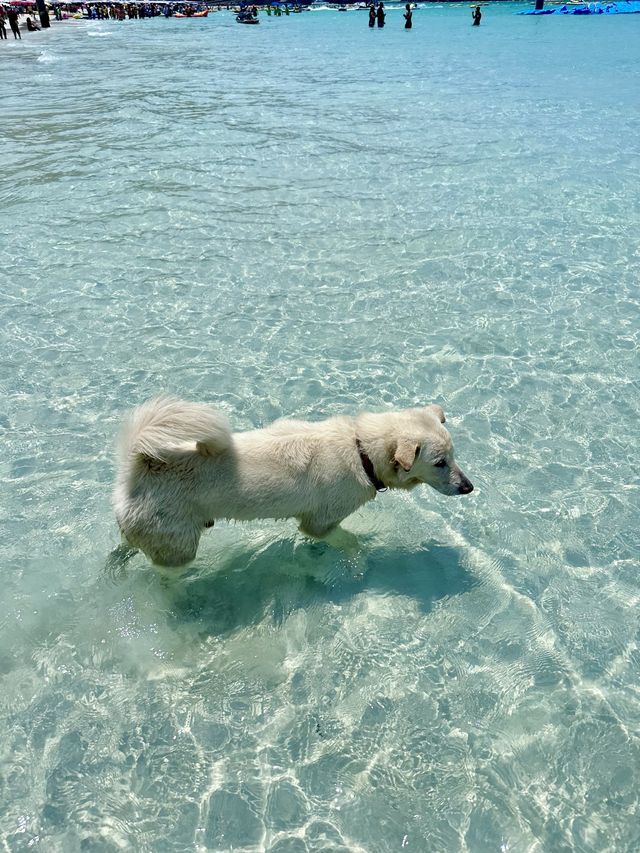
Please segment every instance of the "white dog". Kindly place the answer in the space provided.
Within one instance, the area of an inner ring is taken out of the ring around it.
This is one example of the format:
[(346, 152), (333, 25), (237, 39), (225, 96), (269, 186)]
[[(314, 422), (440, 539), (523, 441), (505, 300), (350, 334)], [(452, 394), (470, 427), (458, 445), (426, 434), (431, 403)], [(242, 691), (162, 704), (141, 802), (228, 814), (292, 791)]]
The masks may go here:
[(322, 537), (333, 531), (346, 516), (387, 488), (411, 489), (424, 482), (445, 495), (469, 494), (474, 487), (454, 461), (452, 441), (444, 426), (444, 412), (438, 405), (381, 414), (364, 413), (354, 417), (334, 417), (317, 423), (282, 419), (265, 429), (232, 434), (225, 415), (205, 405), (164, 397), (150, 401), (132, 412), (121, 435), (118, 477), (114, 495), (116, 518), (126, 541), (161, 566), (181, 566), (194, 559), (202, 532), (217, 519), (296, 518), (304, 535)]

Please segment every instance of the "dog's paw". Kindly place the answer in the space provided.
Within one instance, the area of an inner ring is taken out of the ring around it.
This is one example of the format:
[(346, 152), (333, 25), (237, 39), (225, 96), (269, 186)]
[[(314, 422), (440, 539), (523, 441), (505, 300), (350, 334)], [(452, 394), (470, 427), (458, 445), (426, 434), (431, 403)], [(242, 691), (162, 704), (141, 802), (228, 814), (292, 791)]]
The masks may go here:
[(125, 541), (111, 551), (107, 559), (104, 569), (104, 574), (114, 582), (126, 575), (125, 566), (132, 557), (138, 553), (138, 550), (129, 546)]

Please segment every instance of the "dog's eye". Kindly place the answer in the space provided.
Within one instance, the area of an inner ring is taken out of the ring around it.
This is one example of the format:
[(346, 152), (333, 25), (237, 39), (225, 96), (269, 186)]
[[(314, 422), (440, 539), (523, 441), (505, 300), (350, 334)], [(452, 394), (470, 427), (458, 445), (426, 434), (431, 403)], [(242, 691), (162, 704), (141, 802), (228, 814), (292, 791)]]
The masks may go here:
[(441, 459), (439, 460), (438, 460), (433, 463), (435, 467), (445, 467), (447, 463), (445, 459)]

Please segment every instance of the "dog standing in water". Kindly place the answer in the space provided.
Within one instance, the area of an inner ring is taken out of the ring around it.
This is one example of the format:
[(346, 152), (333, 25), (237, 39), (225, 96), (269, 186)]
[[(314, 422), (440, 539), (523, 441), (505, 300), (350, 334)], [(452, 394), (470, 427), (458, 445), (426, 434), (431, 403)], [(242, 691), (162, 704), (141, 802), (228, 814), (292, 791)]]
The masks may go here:
[(114, 497), (116, 518), (126, 542), (160, 566), (181, 567), (195, 558), (202, 531), (219, 519), (297, 518), (302, 533), (320, 539), (335, 530), (341, 521), (381, 491), (388, 489), (411, 489), (424, 482), (445, 495), (469, 494), (474, 488), (454, 460), (452, 440), (443, 425), (445, 412), (437, 405), (379, 414), (363, 413), (354, 417), (339, 416), (318, 422), (280, 420), (265, 429), (233, 433), (225, 416), (208, 406), (165, 397), (150, 401), (133, 411), (123, 429), (119, 449), (119, 465)]

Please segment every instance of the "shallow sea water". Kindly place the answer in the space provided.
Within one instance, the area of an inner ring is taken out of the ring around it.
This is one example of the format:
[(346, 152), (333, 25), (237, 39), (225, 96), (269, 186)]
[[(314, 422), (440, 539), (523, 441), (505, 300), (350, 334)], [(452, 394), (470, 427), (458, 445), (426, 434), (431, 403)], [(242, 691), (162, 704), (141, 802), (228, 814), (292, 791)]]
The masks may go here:
[[(640, 849), (639, 471), (639, 17), (531, 19), (489, 5), (476, 31), (467, 5), (417, 10), (412, 33), (403, 32), (400, 10), (390, 10), (385, 32), (368, 31), (365, 12), (317, 11), (240, 28), (226, 12), (202, 21), (79, 22), (1, 44), (0, 313), (1, 371), (0, 847), (10, 851), (393, 851), (635, 851)], [(380, 496), (344, 523), (362, 542), (357, 559), (298, 536), (293, 521), (219, 525), (203, 537), (196, 563), (180, 580), (166, 579), (138, 555), (119, 574), (104, 569), (118, 537), (110, 505), (115, 435), (124, 412), (160, 390), (216, 404), (243, 430), (286, 415), (311, 418), (439, 401), (444, 406), (460, 463), (477, 487), (469, 498), (446, 498), (426, 490)]]

